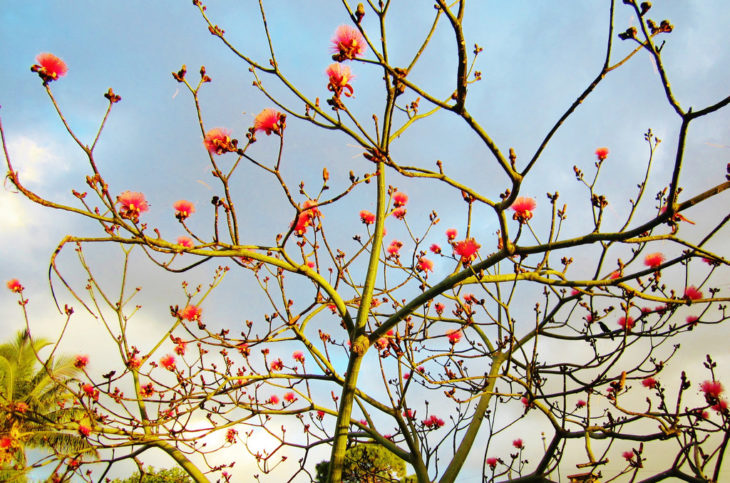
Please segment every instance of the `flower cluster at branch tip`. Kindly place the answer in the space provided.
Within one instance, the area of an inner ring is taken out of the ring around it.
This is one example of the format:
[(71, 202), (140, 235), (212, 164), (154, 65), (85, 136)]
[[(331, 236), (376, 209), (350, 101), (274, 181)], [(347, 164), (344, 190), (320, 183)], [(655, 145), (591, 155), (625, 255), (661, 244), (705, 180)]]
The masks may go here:
[(724, 388), (721, 382), (712, 380), (706, 380), (699, 385), (706, 398), (711, 399), (718, 399), (723, 392), (724, 392)]
[(634, 452), (632, 451), (625, 451), (622, 453), (622, 457), (628, 461), (631, 461), (634, 455)]
[(88, 363), (90, 358), (86, 355), (76, 355), (74, 361), (74, 367), (81, 369), (85, 367)]
[(275, 395), (271, 395), (267, 401), (267, 403), (272, 404), (278, 404), (280, 401), (279, 397)]
[(417, 266), (416, 265), (417, 270), (425, 272), (431, 271), (432, 273), (434, 264), (433, 261), (429, 260), (424, 257), (422, 257), (418, 259)]
[(24, 288), (17, 279), (12, 279), (6, 282), (6, 284), (7, 288), (13, 292), (18, 293), (20, 293)]
[(434, 307), (438, 315), (442, 315), (445, 308), (444, 304), (439, 302), (435, 304)]
[(523, 224), (530, 220), (533, 216), (533, 211), (536, 207), (536, 202), (533, 198), (525, 197), (517, 197), (510, 207), (514, 212), (513, 219)]
[(462, 336), (462, 332), (460, 330), (456, 329), (457, 330), (447, 330), (446, 333), (449, 343), (453, 345), (457, 343), (461, 340)]
[(490, 458), (486, 458), (486, 463), (492, 470), (496, 468), (498, 461), (498, 459), (494, 457), (488, 457)]
[(649, 377), (642, 380), (642, 385), (647, 388), (652, 389), (656, 388), (658, 381), (652, 377)]
[(177, 238), (176, 243), (178, 245), (180, 245), (187, 248), (191, 248), (195, 245), (192, 239), (186, 236), (181, 236)]
[(152, 382), (140, 387), (140, 395), (143, 397), (148, 398), (153, 396), (155, 391)]
[(644, 260), (644, 264), (649, 267), (656, 269), (666, 260), (663, 254), (659, 252), (647, 254)]
[(634, 327), (635, 323), (634, 319), (631, 317), (623, 316), (618, 319), (618, 325), (625, 330), (629, 331)]
[(437, 429), (444, 426), (445, 424), (444, 420), (434, 415), (432, 415), (426, 419), (421, 422), (426, 428), (431, 429)]
[(524, 449), (524, 444), (522, 439), (514, 439), (512, 443), (513, 446), (518, 449)]
[(396, 208), (404, 206), (407, 204), (409, 198), (408, 197), (405, 193), (398, 191), (396, 191), (392, 196), (393, 201)]
[(606, 147), (599, 147), (601, 148), (596, 149), (595, 153), (599, 161), (602, 161), (606, 159), (609, 153), (609, 149)]
[(83, 436), (86, 437), (88, 437), (89, 436), (91, 432), (91, 428), (85, 425), (81, 425), (81, 423), (78, 428), (79, 433)]
[(582, 408), (586, 406), (586, 401), (579, 399), (576, 403), (576, 407), (578, 408)]
[(394, 209), (392, 212), (392, 216), (398, 219), (402, 220), (405, 218), (407, 211), (405, 207), (401, 207)]
[(167, 354), (160, 359), (160, 363), (164, 368), (168, 370), (173, 371), (176, 369), (176, 362), (175, 358), (176, 357), (171, 354)]
[(430, 251), (435, 254), (441, 254), (442, 250), (440, 246), (439, 245), (434, 243), (429, 248)]
[(227, 152), (236, 151), (236, 147), (231, 138), (230, 137), (230, 131), (223, 128), (214, 128), (205, 133), (203, 144), (209, 153), (217, 155), (221, 155)]
[(201, 308), (195, 305), (188, 305), (179, 313), (180, 317), (186, 320), (191, 321), (195, 321), (199, 320), (202, 312)]
[(226, 437), (225, 438), (227, 443), (234, 444), (236, 443), (236, 437), (238, 433), (237, 430), (233, 429), (234, 428), (229, 428), (226, 433)]
[(176, 211), (175, 215), (178, 219), (182, 221), (189, 217), (191, 214), (195, 212), (195, 208), (193, 203), (186, 200), (177, 200), (173, 205), (174, 210)]
[(121, 216), (134, 222), (137, 222), (140, 214), (149, 210), (149, 206), (143, 194), (139, 192), (126, 191), (117, 196), (117, 203), (121, 204), (120, 213)]
[(314, 225), (314, 218), (322, 216), (322, 215), (317, 206), (316, 200), (306, 200), (301, 207), (301, 211), (294, 227), (294, 232), (298, 235), (303, 235), (306, 233), (307, 227)]
[(703, 295), (701, 291), (694, 286), (690, 286), (685, 289), (684, 297), (690, 300), (698, 300), (703, 298)]
[(389, 255), (394, 256), (399, 255), (399, 250), (402, 248), (403, 244), (401, 241), (393, 239), (390, 243), (386, 249)]
[(339, 98), (343, 92), (346, 97), (352, 97), (354, 90), (350, 83), (354, 79), (349, 66), (338, 63), (333, 63), (327, 68), (326, 73), (328, 75), (329, 81), (327, 88), (334, 93), (334, 97)]
[(274, 133), (281, 136), (285, 127), (285, 123), (286, 115), (270, 108), (266, 108), (259, 113), (255, 118), (253, 127), (254, 131), (263, 131), (268, 135)]
[(481, 247), (475, 240), (474, 238), (468, 238), (458, 242), (453, 243), (453, 250), (455, 254), (461, 256), (460, 260), (464, 265), (468, 265), (476, 258), (478, 251)]
[(291, 392), (286, 392), (283, 397), (284, 397), (284, 400), (290, 403), (293, 403), (297, 399), (295, 395), (295, 393), (290, 391)]
[(445, 233), (446, 233), (447, 239), (450, 241), (454, 240), (458, 235), (458, 231), (456, 229), (452, 228), (448, 229), (447, 229)]
[(374, 223), (376, 219), (376, 215), (366, 210), (361, 210), (359, 214), (362, 222), (367, 225), (370, 225)]
[(281, 371), (284, 367), (283, 361), (280, 359), (275, 359), (277, 360), (272, 361), (270, 365), (270, 367), (271, 371)]
[(364, 55), (367, 48), (366, 42), (359, 30), (347, 25), (340, 25), (336, 30), (332, 40), (332, 44), (333, 59), (339, 62), (346, 60), (351, 60)]
[(36, 64), (31, 67), (31, 71), (38, 73), (42, 80), (46, 83), (57, 80), (67, 74), (68, 68), (65, 62), (58, 57), (50, 53), (41, 53), (36, 56)]
[(174, 349), (174, 352), (178, 355), (182, 356), (185, 354), (186, 350), (187, 342), (178, 339), (177, 343)]
[(292, 355), (293, 359), (298, 362), (303, 364), (305, 361), (305, 357), (302, 351), (294, 351)]

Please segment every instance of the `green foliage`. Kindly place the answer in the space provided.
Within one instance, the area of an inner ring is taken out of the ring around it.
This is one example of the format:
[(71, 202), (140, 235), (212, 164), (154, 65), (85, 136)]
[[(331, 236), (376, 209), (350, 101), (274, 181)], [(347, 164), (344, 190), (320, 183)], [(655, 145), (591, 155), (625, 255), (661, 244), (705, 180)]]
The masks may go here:
[(10, 481), (25, 481), (17, 474), (22, 474), (26, 464), (25, 448), (44, 449), (59, 453), (75, 453), (90, 449), (87, 441), (76, 434), (59, 431), (54, 425), (71, 420), (79, 411), (69, 405), (59, 404), (71, 398), (66, 388), (61, 382), (69, 380), (78, 372), (71, 359), (63, 358), (56, 360), (49, 358), (41, 364), (39, 360), (39, 353), (51, 343), (44, 339), (31, 339), (26, 331), (19, 331), (13, 341), (0, 345), (0, 437), (9, 437), (13, 442), (13, 447), (3, 456), (9, 466), (3, 467), (0, 478), (11, 478), (5, 473), (15, 467), (15, 476)]
[(109, 483), (192, 483), (193, 481), (190, 477), (184, 470), (177, 468), (155, 470), (155, 469), (151, 467), (142, 474), (138, 472), (127, 478), (113, 480)]
[[(375, 444), (357, 444), (346, 450), (342, 478), (342, 483), (408, 483), (416, 481), (414, 477), (405, 477), (406, 467), (405, 462), (382, 446)], [(326, 483), (329, 469), (329, 461), (322, 461), (316, 465), (316, 483)]]

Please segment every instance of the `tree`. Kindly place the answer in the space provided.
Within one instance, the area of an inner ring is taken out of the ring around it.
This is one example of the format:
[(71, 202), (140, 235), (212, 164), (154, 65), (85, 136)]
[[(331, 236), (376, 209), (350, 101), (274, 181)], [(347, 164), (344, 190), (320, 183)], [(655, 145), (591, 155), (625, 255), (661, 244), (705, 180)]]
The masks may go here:
[[(71, 404), (72, 398), (64, 383), (78, 373), (72, 360), (64, 358), (54, 360), (53, 353), (45, 359), (41, 359), (40, 353), (52, 343), (43, 339), (32, 339), (28, 331), (19, 331), (13, 341), (0, 345), (0, 410), (2, 450), (3, 477), (9, 481), (24, 481), (25, 475), (30, 468), (27, 463), (26, 448), (38, 448), (50, 451), (53, 456), (70, 453), (77, 454), (91, 449), (84, 439), (75, 434), (60, 430), (79, 413), (65, 404)], [(42, 459), (40, 464), (46, 464)]]
[[(362, 443), (347, 449), (342, 472), (342, 482), (364, 482), (375, 483), (409, 481), (409, 479), (404, 479), (406, 472), (405, 462), (381, 446), (372, 444)], [(322, 461), (316, 465), (317, 476), (315, 482), (320, 483), (326, 483), (330, 465), (328, 461)]]
[[(264, 53), (242, 43), (215, 23), (216, 9), (193, 1), (210, 34), (250, 70), (254, 86), (270, 104), (247, 129), (218, 128), (206, 113), (207, 93), (216, 75), (202, 68), (193, 76), (183, 64), (171, 77), (190, 98), (203, 142), (196, 159), (204, 158), (216, 187), (209, 207), (158, 193), (152, 205), (143, 193), (118, 187), (96, 156), (121, 97), (109, 88), (104, 118), (89, 140), (64, 116), (70, 101), (53, 93), (68, 68), (53, 54), (40, 54), (33, 67), (64, 127), (88, 164), (86, 193), (73, 189), (74, 203), (51, 199), (26, 184), (6, 148), (7, 180), (27, 199), (98, 224), (97, 234), (65, 236), (50, 259), (55, 279), (102, 325), (119, 360), (98, 361), (103, 370), (85, 373), (91, 389), (73, 391), (86, 422), (64, 427), (84, 433), (106, 467), (161, 449), (196, 481), (231, 480), (236, 457), (213, 459), (242, 444), (262, 473), (291, 471), (290, 478), (312, 479), (314, 455), (323, 446), (330, 452), (328, 481), (343, 481), (348, 448), (372, 442), (410, 465), (418, 481), (454, 482), (479, 465), (481, 480), (546, 481), (580, 470), (586, 478), (613, 477), (718, 481), (730, 435), (730, 423), (719, 366), (708, 354), (701, 382), (666, 369), (680, 353), (679, 341), (692, 341), (707, 329), (726, 330), (728, 256), (725, 236), (730, 167), (715, 159), (697, 162), (695, 125), (715, 125), (730, 97), (687, 101), (668, 79), (679, 67), (664, 58), (675, 34), (672, 22), (655, 20), (669, 5), (607, 1), (593, 17), (606, 40), (593, 75), (538, 136), (531, 125), (512, 143), (500, 139), (498, 125), (513, 120), (488, 108), (478, 82), (493, 82), (478, 69), (485, 50), (477, 43), (485, 8), (462, 0), (415, 7), (380, 1), (354, 7), (343, 1), (340, 27), (335, 26), (327, 75), (291, 72), (307, 53), (281, 54), (297, 43), (285, 42), (267, 14), (295, 7), (259, 3)], [(184, 282), (181, 295), (169, 295), (170, 319), (163, 332), (134, 339), (132, 318), (140, 311), (128, 286), (138, 251), (166, 272), (207, 275), (208, 285)], [(584, 115), (602, 87), (642, 58), (652, 67), (653, 94), (615, 98)], [(336, 133), (316, 142), (355, 144), (360, 159), (337, 162), (291, 150), (317, 129)], [(112, 262), (85, 257), (94, 245), (122, 246), (119, 287), (98, 275)], [(214, 299), (234, 270), (262, 289), (262, 297)], [(656, 133), (628, 121), (660, 103), (673, 126)], [(56, 263), (71, 243), (84, 273), (83, 292)], [(604, 130), (628, 128), (644, 145), (603, 147)], [(604, 109), (623, 108), (620, 126), (600, 125)], [(177, 238), (157, 215), (166, 204), (179, 224)], [(184, 167), (170, 174), (182, 193), (193, 183)], [(387, 35), (393, 26), (414, 25), (406, 39)], [(217, 304), (230, 305), (232, 321), (218, 321)], [(568, 145), (588, 137), (591, 148), (572, 152)], [(265, 237), (252, 232), (259, 223), (270, 232)], [(542, 434), (542, 449), (526, 458)], [(328, 60), (324, 47), (310, 56)], [(23, 288), (9, 283), (24, 303)], [(437, 46), (449, 42), (449, 58)], [(75, 472), (85, 479), (84, 462)], [(700, 366), (695, 358), (682, 366)]]
[(184, 471), (179, 468), (163, 469), (156, 470), (155, 468), (150, 468), (143, 474), (138, 472), (131, 476), (125, 479), (116, 479), (111, 482), (113, 483), (193, 483), (191, 479)]

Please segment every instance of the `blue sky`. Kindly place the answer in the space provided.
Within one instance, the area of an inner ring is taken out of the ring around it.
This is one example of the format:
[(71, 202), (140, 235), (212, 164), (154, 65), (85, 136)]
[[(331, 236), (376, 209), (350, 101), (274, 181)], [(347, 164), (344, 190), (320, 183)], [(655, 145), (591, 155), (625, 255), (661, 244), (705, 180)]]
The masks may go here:
[[(271, 104), (252, 85), (248, 68), (210, 34), (190, 1), (109, 2), (87, 1), (9, 2), (0, 12), (0, 58), (4, 59), (0, 82), (0, 111), (14, 164), (28, 185), (54, 200), (74, 203), (69, 189), (83, 190), (87, 170), (82, 154), (65, 133), (36, 76), (28, 70), (38, 52), (52, 52), (67, 61), (69, 74), (51, 86), (66, 117), (83, 140), (91, 139), (105, 110), (104, 92), (111, 86), (124, 99), (114, 108), (97, 151), (100, 167), (113, 191), (143, 191), (151, 203), (150, 220), (172, 239), (181, 234), (171, 214), (172, 201), (187, 197), (200, 208), (191, 225), (202, 231), (207, 225), (211, 196), (215, 194), (190, 95), (169, 75), (186, 63), (192, 79), (203, 63), (213, 80), (200, 94), (206, 127), (226, 126), (242, 139), (257, 112)], [(477, 43), (484, 48), (477, 65), (485, 80), (471, 85), (467, 106), (504, 151), (514, 146), (519, 164), (530, 158), (548, 129), (601, 69), (607, 33), (607, 2), (482, 1), (473, 3), (467, 15), (468, 46)], [(626, 211), (626, 188), (633, 185), (647, 155), (643, 135), (648, 127), (666, 141), (658, 151), (649, 197), (667, 182), (679, 121), (665, 103), (653, 64), (642, 52), (608, 77), (556, 136), (522, 190), (538, 200), (538, 210), (549, 210), (544, 193), (559, 190), (564, 201), (572, 204), (565, 235), (581, 232), (586, 212), (571, 166), (590, 167), (596, 147), (608, 146), (612, 152), (601, 183), (617, 215)], [(676, 26), (663, 49), (665, 64), (680, 103), (702, 107), (727, 95), (730, 64), (726, 33), (730, 15), (724, 1), (655, 2), (656, 20), (668, 18)], [(7, 186), (0, 193), (0, 279), (19, 278), (28, 289), (39, 330), (53, 334), (55, 319), (46, 280), (48, 258), (63, 234), (96, 234), (95, 226), (62, 213), (52, 213), (18, 198)], [(322, 1), (271, 3), (266, 12), (279, 62), (286, 74), (310, 96), (325, 99), (329, 40), (336, 26), (347, 21), (338, 3)], [(452, 115), (442, 114), (415, 125), (393, 147), (394, 156), (403, 163), (433, 167), (439, 158), (455, 177), (480, 188), (493, 199), (504, 189), (505, 180), (481, 145)], [(324, 166), (330, 170), (333, 187), (344, 187), (349, 170), (360, 174), (371, 168), (350, 139), (289, 119), (285, 152), (285, 175), (294, 187), (301, 180), (314, 190)], [(270, 243), (294, 215), (269, 179), (249, 170), (238, 174), (236, 189), (247, 243)], [(730, 152), (730, 115), (726, 109), (692, 127), (683, 186), (690, 195), (720, 177)], [(209, 14), (234, 43), (263, 63), (267, 54), (255, 1), (210, 1)], [(435, 231), (464, 226), (463, 203), (457, 193), (395, 177), (389, 181), (411, 195), (410, 216), (423, 218), (435, 208), (443, 220)], [(229, 275), (207, 312), (225, 325), (254, 317), (265, 308), (250, 278), (237, 273)], [(170, 304), (180, 303), (179, 279), (161, 272), (139, 258), (132, 279), (147, 287), (140, 297), (150, 311), (139, 316), (159, 330), (168, 322), (159, 322)], [(444, 98), (453, 85), (453, 40), (444, 24), (411, 79)], [(418, 34), (426, 29), (432, 10), (427, 1), (417, 9), (414, 2), (394, 2), (392, 16), (405, 18), (389, 25), (390, 54), (395, 64), (408, 62)], [(379, 72), (372, 66), (355, 63), (355, 97), (346, 102), (364, 120), (381, 111)], [(351, 234), (362, 229), (356, 214), (361, 209), (374, 209), (372, 184), (356, 193), (347, 204), (325, 210), (325, 220), (343, 224), (336, 239), (352, 250)], [(89, 249), (102, 278), (112, 284), (118, 271), (118, 253), (112, 248)], [(11, 296), (0, 294), (0, 309), (8, 335), (23, 325)], [(484, 223), (473, 228), (484, 246), (493, 244), (496, 225), (484, 210)], [(263, 158), (273, 156), (278, 143), (263, 136), (250, 152)], [(628, 9), (617, 1), (616, 33), (637, 22)], [(79, 269), (70, 251), (60, 258), (65, 271), (80, 284)], [(87, 344), (95, 330), (82, 326), (74, 328), (75, 341)], [(630, 44), (616, 39), (615, 61), (631, 49)], [(210, 271), (190, 272), (190, 280), (205, 284)], [(727, 210), (727, 195), (710, 204), (710, 210)], [(687, 216), (702, 221), (708, 208), (688, 211)], [(237, 300), (245, 293), (245, 308), (225, 301)], [(282, 91), (273, 81), (265, 81), (275, 94)], [(402, 226), (392, 226), (393, 236), (403, 236)], [(364, 26), (374, 28), (374, 18), (367, 16)], [(728, 242), (725, 232), (715, 246)], [(590, 251), (576, 256), (590, 259)], [(645, 215), (654, 207), (647, 202)]]

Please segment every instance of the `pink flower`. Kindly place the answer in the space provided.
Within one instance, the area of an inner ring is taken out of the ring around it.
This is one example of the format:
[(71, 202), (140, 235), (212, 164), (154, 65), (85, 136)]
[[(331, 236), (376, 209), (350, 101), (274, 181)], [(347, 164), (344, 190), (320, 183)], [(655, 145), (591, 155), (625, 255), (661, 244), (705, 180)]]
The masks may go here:
[(250, 355), (250, 348), (248, 344), (246, 343), (241, 343), (236, 346), (236, 348), (240, 354), (246, 357)]
[(280, 400), (277, 395), (272, 395), (267, 401), (267, 403), (272, 404), (277, 404), (281, 401)]
[(148, 383), (140, 388), (140, 393), (142, 397), (147, 398), (152, 397), (154, 394), (154, 387), (152, 383)]
[(117, 203), (121, 204), (120, 215), (124, 218), (126, 218), (136, 222), (140, 214), (149, 210), (149, 207), (143, 193), (126, 191), (117, 196)]
[(180, 317), (186, 320), (191, 321), (197, 321), (201, 317), (202, 309), (194, 305), (188, 305), (179, 313)]
[(523, 449), (524, 447), (523, 440), (521, 439), (514, 439), (512, 443), (515, 448), (519, 449)]
[(687, 316), (686, 319), (686, 323), (691, 327), (693, 327), (697, 325), (699, 320), (699, 317), (695, 316)]
[(303, 364), (305, 361), (305, 357), (302, 351), (294, 351), (292, 355), (293, 359), (298, 362)]
[(318, 410), (317, 413), (317, 419), (322, 420), (324, 418), (325, 414), (325, 412), (321, 410)]
[(685, 298), (689, 299), (690, 300), (697, 300), (703, 298), (703, 293), (694, 286), (690, 286), (688, 287), (687, 287), (684, 294)]
[(392, 256), (399, 255), (399, 250), (403, 247), (403, 243), (397, 240), (393, 240), (386, 249), (388, 253)]
[(87, 355), (77, 355), (75, 358), (74, 363), (74, 367), (79, 368), (79, 369), (84, 368), (88, 364), (89, 358)]
[(6, 449), (10, 448), (13, 444), (13, 439), (7, 436), (3, 436), (5, 437), (0, 438), (0, 449)]
[(187, 248), (191, 248), (195, 245), (192, 239), (186, 236), (181, 236), (177, 238), (176, 244)]
[(404, 417), (408, 419), (414, 419), (415, 416), (415, 412), (411, 409), (406, 409), (403, 413), (403, 417)]
[(405, 193), (397, 191), (393, 193), (392, 197), (395, 207), (401, 207), (406, 205), (408, 201), (408, 197)]
[(212, 154), (221, 155), (227, 152), (235, 151), (236, 149), (230, 137), (230, 131), (223, 128), (213, 128), (206, 133), (204, 138), (203, 143), (208, 152)]
[(307, 226), (314, 226), (314, 217), (322, 216), (320, 211), (318, 209), (316, 200), (306, 200), (301, 206), (301, 211), (298, 217), (294, 230), (298, 235), (302, 235), (306, 232)]
[(609, 276), (610, 279), (617, 279), (621, 277), (621, 275), (620, 271), (613, 271)]
[(29, 408), (28, 404), (24, 402), (18, 402), (14, 404), (14, 410), (22, 414), (26, 413)]
[(403, 220), (405, 217), (407, 212), (406, 208), (402, 207), (401, 207), (394, 209), (392, 212), (392, 216), (398, 219)]
[(175, 347), (174, 350), (175, 353), (181, 356), (185, 354), (186, 350), (186, 347), (187, 343), (183, 341), (179, 341)]
[(229, 428), (226, 433), (226, 437), (225, 438), (227, 443), (234, 444), (236, 443), (236, 435), (238, 434), (237, 430), (233, 429), (234, 428)]
[(272, 132), (276, 134), (281, 135), (285, 125), (285, 115), (271, 108), (266, 108), (257, 115), (254, 120), (254, 131), (263, 131), (269, 136)]
[(618, 325), (624, 329), (628, 331), (629, 331), (634, 327), (635, 323), (634, 319), (630, 317), (622, 317), (618, 319)]
[(631, 461), (634, 455), (634, 452), (632, 451), (625, 451), (622, 453), (622, 457), (624, 457), (627, 461)]
[(586, 406), (587, 402), (581, 399), (577, 401), (576, 406), (577, 408), (581, 408)]
[(437, 254), (441, 254), (442, 251), (440, 246), (439, 245), (434, 243), (434, 244), (431, 245), (429, 249), (432, 253)]
[(466, 265), (470, 263), (476, 258), (478, 250), (482, 247), (473, 238), (468, 238), (458, 242), (453, 243), (453, 247), (454, 253), (461, 257), (461, 263)]
[(645, 257), (644, 264), (647, 266), (655, 269), (659, 267), (665, 260), (665, 258), (663, 254), (659, 252), (655, 253), (649, 254)]
[(444, 426), (445, 424), (444, 420), (434, 415), (431, 415), (430, 417), (422, 421), (422, 424), (426, 427), (430, 429), (437, 429)]
[(434, 305), (434, 307), (438, 315), (442, 315), (443, 312), (445, 308), (444, 304), (439, 302)]
[(532, 218), (533, 214), (532, 211), (536, 208), (536, 203), (533, 198), (523, 197), (518, 197), (511, 206), (511, 208), (514, 212), (513, 219), (518, 221), (521, 223), (525, 223)]
[(383, 350), (387, 348), (389, 344), (388, 339), (384, 337), (381, 337), (376, 340), (374, 344), (379, 350)]
[(339, 98), (343, 91), (346, 97), (351, 97), (354, 91), (350, 83), (354, 77), (351, 73), (350, 67), (339, 63), (333, 63), (327, 68), (326, 73), (329, 78), (329, 82), (327, 88), (334, 93), (334, 96)]
[(366, 51), (367, 47), (366, 41), (360, 32), (355, 28), (345, 25), (341, 25), (336, 30), (332, 42), (333, 59), (338, 61), (349, 60), (363, 56)]
[(433, 271), (433, 269), (434, 263), (430, 260), (429, 260), (424, 257), (422, 257), (418, 259), (417, 266), (417, 270), (425, 272), (432, 271)]
[(79, 425), (78, 430), (81, 435), (85, 437), (87, 437), (90, 435), (91, 429), (91, 428), (85, 425)]
[(453, 345), (457, 343), (461, 340), (462, 336), (462, 332), (460, 330), (456, 329), (457, 330), (447, 330), (446, 333), (449, 343)]
[(494, 457), (490, 457), (486, 459), (486, 462), (487, 464), (492, 470), (496, 468), (498, 461), (498, 459)]
[(160, 364), (166, 369), (172, 371), (174, 371), (176, 367), (176, 361), (174, 356), (170, 354), (163, 356), (160, 361)]
[(141, 365), (141, 361), (138, 357), (134, 356), (131, 356), (127, 361), (127, 367), (132, 368), (139, 368)]
[(284, 366), (282, 361), (281, 359), (277, 359), (273, 361), (272, 361), (270, 365), (271, 370), (274, 371), (278, 371), (282, 370)]
[(596, 149), (595, 153), (598, 159), (598, 160), (602, 161), (606, 159), (609, 153), (609, 149), (605, 147), (601, 147), (601, 148)]
[(457, 230), (453, 228), (451, 228), (446, 230), (446, 235), (448, 240), (454, 240), (458, 234)]
[(12, 279), (6, 282), (6, 284), (7, 288), (13, 292), (20, 293), (24, 288), (17, 279)]
[(295, 393), (290, 391), (291, 392), (286, 392), (283, 397), (285, 401), (289, 402), (290, 403), (294, 402), (296, 399)]
[(718, 399), (724, 390), (722, 384), (718, 381), (705, 380), (707, 381), (702, 382), (700, 386), (701, 390), (703, 391), (706, 398)]
[(362, 210), (359, 214), (362, 222), (367, 225), (370, 225), (374, 223), (376, 219), (376, 215), (366, 210)]
[(176, 212), (175, 216), (179, 219), (183, 220), (190, 216), (190, 214), (195, 212), (194, 204), (188, 201), (184, 200), (177, 200), (173, 206)]
[(711, 406), (712, 409), (719, 413), (723, 413), (727, 411), (728, 407), (728, 402), (723, 399), (719, 399), (718, 402)]
[(652, 377), (649, 377), (642, 380), (642, 385), (650, 389), (654, 389), (657, 385), (658, 382)]
[(37, 72), (44, 82), (45, 83), (57, 80), (57, 79), (66, 75), (68, 68), (64, 61), (51, 53), (41, 53), (36, 56), (36, 60), (37, 64), (32, 66), (31, 69), (33, 72)]

